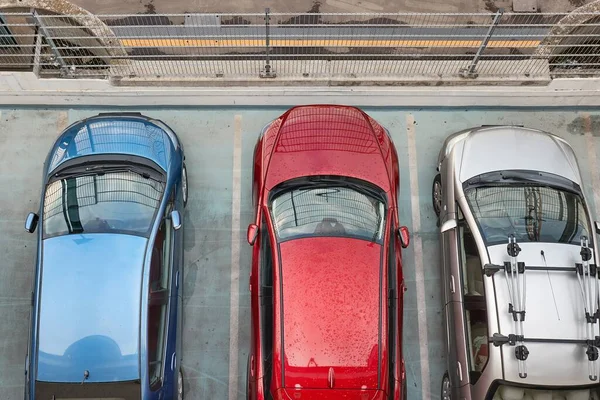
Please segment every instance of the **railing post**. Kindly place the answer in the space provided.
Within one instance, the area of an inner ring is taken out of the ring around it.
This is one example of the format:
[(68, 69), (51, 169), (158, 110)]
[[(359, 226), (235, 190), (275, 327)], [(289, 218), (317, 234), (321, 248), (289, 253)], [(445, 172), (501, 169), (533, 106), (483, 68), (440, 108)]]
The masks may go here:
[(33, 72), (38, 78), (40, 77), (39, 72), (40, 74), (41, 62), (41, 49), (42, 45), (43, 37), (40, 33), (37, 33), (35, 39), (35, 45), (33, 65)]
[[(55, 66), (60, 66), (61, 76), (67, 76), (69, 73), (69, 68), (59, 51), (54, 41), (48, 31), (42, 20), (39, 16), (36, 10), (31, 10), (32, 16), (39, 30), (45, 38), (48, 45), (49, 45), (50, 49), (53, 54)], [(37, 51), (37, 42), (36, 44), (36, 53)], [(41, 45), (41, 38), (40, 40), (40, 47)]]
[(504, 13), (504, 9), (500, 7), (497, 11), (485, 37), (480, 46), (471, 63), (469, 67), (460, 70), (460, 75), (465, 78), (477, 78), (478, 74), (477, 75), (476, 69), (477, 65), (491, 38), (501, 18)]
[(261, 78), (275, 78), (276, 74), (271, 65), (270, 64), (270, 8), (265, 8), (265, 39), (266, 49), (265, 47), (266, 55), (266, 62), (263, 70), (261, 70), (260, 75)]

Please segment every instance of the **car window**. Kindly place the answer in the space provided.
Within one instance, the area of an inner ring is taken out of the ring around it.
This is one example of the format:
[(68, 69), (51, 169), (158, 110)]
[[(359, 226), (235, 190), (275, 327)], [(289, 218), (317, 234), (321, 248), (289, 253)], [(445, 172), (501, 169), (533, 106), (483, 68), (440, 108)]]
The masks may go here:
[(588, 230), (590, 225), (582, 199), (579, 195), (549, 187), (526, 185), (518, 186), (489, 186), (473, 188), (465, 190), (467, 200), (487, 245), (506, 244), (510, 235), (514, 235), (517, 242), (542, 242), (580, 244), (581, 235), (591, 239)]
[(100, 174), (96, 174), (60, 179), (53, 181), (47, 185), (44, 198), (43, 219), (44, 238), (70, 234), (95, 233), (126, 233), (147, 236), (150, 232), (153, 220), (160, 203), (164, 189), (164, 183), (131, 171), (125, 171)]
[(486, 366), (488, 358), (488, 324), (482, 264), (476, 242), (471, 230), (463, 218), (459, 207), (458, 242), (460, 260), (461, 280), (463, 299), (463, 308), (466, 334), (465, 338), (468, 357), (470, 383), (474, 384), (477, 380)]
[(171, 219), (169, 217), (172, 208), (169, 204), (153, 244), (150, 266), (148, 319), (148, 363), (150, 383), (151, 387), (160, 385), (162, 376), (167, 330), (167, 314), (169, 297), (171, 272), (171, 261), (173, 232)]
[(276, 196), (271, 203), (271, 210), (275, 228), (278, 239), (284, 240), (302, 237), (334, 236), (339, 237), (353, 237), (373, 241), (381, 242), (383, 238), (385, 219), (385, 206), (383, 202), (362, 192), (355, 190), (351, 187), (339, 186), (333, 184), (327, 186), (300, 188), (287, 191)]
[(273, 335), (273, 264), (272, 248), (267, 224), (263, 215), (261, 230), (260, 247), (260, 258), (259, 262), (260, 266), (260, 311), (261, 337), (262, 359), (264, 375), (263, 381), (264, 389), (264, 393), (269, 393), (271, 379), (272, 365)]
[(398, 263), (397, 262), (396, 248), (397, 234), (393, 223), (391, 223), (389, 232), (388, 255), (388, 297), (390, 306), (388, 312), (388, 343), (389, 376), (390, 385), (389, 390), (390, 394), (394, 392), (395, 378), (394, 371), (395, 367), (394, 364), (395, 360), (396, 342), (397, 314), (396, 297), (398, 296), (396, 284)]

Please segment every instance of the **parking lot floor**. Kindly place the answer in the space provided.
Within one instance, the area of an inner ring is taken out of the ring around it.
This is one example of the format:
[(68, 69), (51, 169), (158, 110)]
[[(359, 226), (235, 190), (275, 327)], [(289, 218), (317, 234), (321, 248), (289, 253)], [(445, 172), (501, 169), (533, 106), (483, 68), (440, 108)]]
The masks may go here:
[[(250, 260), (250, 248), (245, 241), (245, 230), (252, 217), (251, 200), (252, 151), (261, 128), (288, 108), (160, 108), (135, 110), (164, 121), (176, 131), (184, 145), (188, 167), (190, 194), (184, 220), (185, 248), (183, 361), (187, 399), (244, 399), (250, 320), (248, 283)], [(440, 272), (436, 223), (431, 204), (431, 183), (435, 173), (435, 160), (443, 139), (449, 134), (469, 127), (487, 124), (519, 124), (552, 132), (568, 140), (575, 149), (593, 211), (600, 207), (600, 182), (598, 164), (600, 149), (600, 110), (540, 109), (403, 109), (390, 108), (364, 108), (369, 114), (390, 130), (399, 155), (401, 185), (399, 197), (400, 221), (411, 229), (412, 243), (403, 253), (404, 271), (408, 289), (405, 295), (404, 322), (404, 351), (407, 368), (409, 399), (439, 399), (440, 380), (445, 368), (444, 343), (442, 329)], [(23, 225), (27, 212), (38, 210), (39, 204), (42, 166), (48, 150), (61, 130), (73, 121), (111, 109), (1, 108), (0, 113), (0, 400), (14, 400), (22, 398), (36, 236), (24, 232)], [(537, 154), (518, 154), (523, 157), (541, 156)]]

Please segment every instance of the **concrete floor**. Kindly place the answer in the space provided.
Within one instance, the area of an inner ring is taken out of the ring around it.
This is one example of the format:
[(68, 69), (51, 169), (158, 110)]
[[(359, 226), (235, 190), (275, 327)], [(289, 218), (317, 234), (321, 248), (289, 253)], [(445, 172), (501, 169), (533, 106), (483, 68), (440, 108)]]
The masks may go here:
[[(251, 218), (251, 160), (254, 143), (262, 127), (288, 107), (276, 108), (231, 108), (141, 109), (143, 113), (163, 120), (176, 130), (185, 146), (190, 184), (190, 199), (185, 217), (184, 338), (183, 366), (188, 400), (243, 398), (246, 360), (249, 337), (249, 309), (248, 280), (250, 249), (245, 242), (245, 229)], [(450, 133), (472, 126), (484, 124), (520, 124), (553, 132), (567, 139), (575, 148), (593, 209), (598, 209), (600, 202), (600, 180), (597, 160), (600, 155), (600, 111), (520, 109), (399, 109), (390, 107), (365, 110), (390, 130), (398, 150), (401, 174), (400, 215), (402, 223), (408, 225), (413, 235), (412, 245), (404, 252), (404, 270), (408, 288), (405, 301), (404, 346), (408, 372), (408, 399), (439, 399), (439, 386), (445, 363), (440, 297), (440, 271), (438, 259), (438, 235), (431, 205), (431, 182), (435, 172), (435, 158), (443, 140)], [(0, 189), (0, 305), (0, 400), (22, 400), (23, 373), (35, 247), (34, 236), (24, 233), (23, 224), (27, 212), (38, 208), (43, 159), (59, 132), (70, 122), (107, 110), (95, 109), (5, 109), (0, 109)], [(232, 235), (232, 224), (238, 219), (232, 213), (232, 199), (241, 194), (239, 235)], [(233, 163), (241, 165), (241, 185), (234, 185)], [(232, 244), (239, 244), (241, 251), (239, 259), (232, 259)], [(241, 128), (241, 141), (234, 141), (236, 126)], [(231, 300), (232, 286), (239, 297), (239, 304)], [(241, 193), (232, 193), (233, 187), (239, 187)], [(235, 385), (236, 389), (229, 393), (229, 385)], [(239, 267), (239, 282), (234, 273)], [(238, 238), (240, 243), (232, 243), (232, 238)], [(237, 340), (230, 343), (232, 333)]]
[[(95, 14), (176, 13), (202, 12), (211, 13), (248, 13), (261, 12), (268, 6), (272, 12), (289, 13), (303, 13), (315, 9), (325, 13), (395, 13), (399, 12), (446, 13), (454, 13), (495, 12), (497, 8), (503, 8), (507, 11), (512, 11), (513, 2), (530, 4), (536, 0), (368, 0), (252, 0), (160, 0), (69, 0), (73, 3), (82, 7)], [(538, 11), (545, 12), (568, 12), (594, 0), (537, 0)]]

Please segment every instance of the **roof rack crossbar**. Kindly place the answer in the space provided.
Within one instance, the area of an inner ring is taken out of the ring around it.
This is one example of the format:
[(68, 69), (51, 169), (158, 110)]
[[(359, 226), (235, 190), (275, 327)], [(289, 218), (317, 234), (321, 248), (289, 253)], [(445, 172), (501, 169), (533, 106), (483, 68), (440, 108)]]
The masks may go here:
[[(581, 275), (583, 273), (582, 268), (577, 266), (582, 264), (578, 264), (574, 267), (568, 267), (560, 266), (562, 267), (542, 266), (530, 266), (520, 262), (518, 263), (519, 273), (524, 273), (525, 270), (530, 271), (543, 271), (566, 272), (575, 272)], [(488, 264), (484, 265), (484, 272), (487, 276), (491, 276), (500, 271), (509, 272), (511, 266), (510, 262), (505, 262), (504, 265)], [(595, 277), (597, 268), (595, 264), (590, 264), (591, 271), (591, 275)]]
[(496, 348), (506, 344), (513, 346), (519, 341), (533, 343), (568, 344), (577, 344), (596, 347), (600, 347), (600, 336), (596, 336), (593, 340), (585, 339), (571, 339), (549, 338), (532, 338), (510, 334), (506, 336), (497, 333), (488, 339)]

